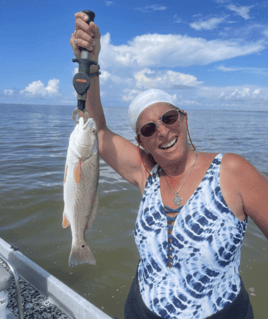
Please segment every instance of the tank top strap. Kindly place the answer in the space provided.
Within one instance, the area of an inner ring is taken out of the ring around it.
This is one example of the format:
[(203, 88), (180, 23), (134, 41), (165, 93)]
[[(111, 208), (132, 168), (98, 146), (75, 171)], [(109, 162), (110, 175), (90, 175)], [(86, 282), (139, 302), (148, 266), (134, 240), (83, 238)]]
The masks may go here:
[(218, 153), (220, 154), (217, 154), (212, 163), (213, 163), (217, 166), (220, 166), (222, 159), (224, 155), (223, 153)]
[(152, 169), (150, 173), (151, 175), (155, 175), (157, 172), (159, 168), (159, 164), (156, 164)]
[(219, 185), (219, 177), (221, 165), (222, 159), (224, 154), (220, 153), (216, 155), (216, 156), (213, 160), (208, 170), (207, 171), (205, 176), (210, 176), (214, 179), (216, 179), (216, 181)]

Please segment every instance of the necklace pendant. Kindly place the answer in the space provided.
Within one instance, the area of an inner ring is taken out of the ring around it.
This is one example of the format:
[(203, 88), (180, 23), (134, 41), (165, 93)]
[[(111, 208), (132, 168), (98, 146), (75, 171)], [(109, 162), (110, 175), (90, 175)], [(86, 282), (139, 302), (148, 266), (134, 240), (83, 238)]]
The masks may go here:
[(174, 200), (173, 200), (175, 204), (175, 205), (180, 206), (182, 202), (182, 198), (176, 194)]

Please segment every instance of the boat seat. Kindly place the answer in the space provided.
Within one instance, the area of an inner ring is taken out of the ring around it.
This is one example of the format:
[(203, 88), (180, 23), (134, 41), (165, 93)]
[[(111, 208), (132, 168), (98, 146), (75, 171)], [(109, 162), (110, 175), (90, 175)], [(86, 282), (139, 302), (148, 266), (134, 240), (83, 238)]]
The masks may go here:
[(11, 286), (12, 282), (12, 277), (7, 270), (0, 266), (0, 291), (4, 290), (8, 290)]

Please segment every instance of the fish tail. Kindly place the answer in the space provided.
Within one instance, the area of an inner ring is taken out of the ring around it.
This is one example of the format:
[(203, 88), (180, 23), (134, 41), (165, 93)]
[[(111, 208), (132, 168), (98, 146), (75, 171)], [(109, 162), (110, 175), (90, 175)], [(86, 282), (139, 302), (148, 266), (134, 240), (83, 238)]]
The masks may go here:
[(96, 263), (96, 261), (87, 243), (85, 242), (81, 245), (74, 245), (72, 246), (70, 255), (69, 260), (69, 267), (71, 267), (85, 263), (89, 263), (95, 265)]

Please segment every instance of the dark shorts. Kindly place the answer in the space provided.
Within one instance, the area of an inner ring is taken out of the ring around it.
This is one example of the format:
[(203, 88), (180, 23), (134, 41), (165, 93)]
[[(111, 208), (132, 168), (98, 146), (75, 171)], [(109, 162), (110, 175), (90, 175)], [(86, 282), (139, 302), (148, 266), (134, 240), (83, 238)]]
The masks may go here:
[[(206, 318), (207, 319), (254, 319), (254, 316), (248, 293), (245, 288), (241, 276), (241, 289), (236, 299), (230, 304), (215, 314)], [(137, 273), (133, 280), (130, 290), (125, 303), (124, 310), (124, 319), (162, 319), (160, 317), (149, 310), (143, 301), (140, 293)]]

